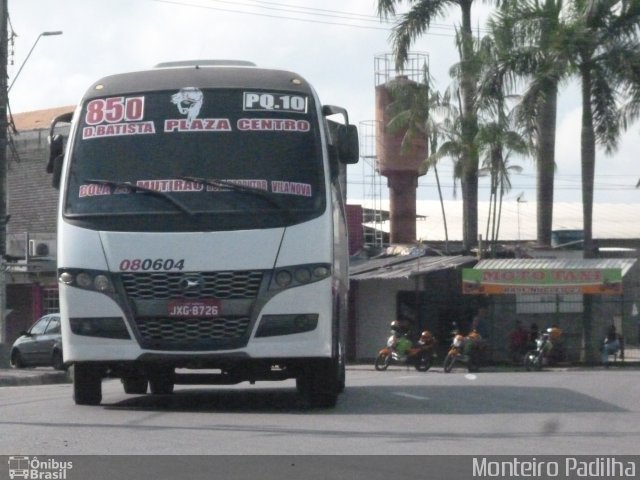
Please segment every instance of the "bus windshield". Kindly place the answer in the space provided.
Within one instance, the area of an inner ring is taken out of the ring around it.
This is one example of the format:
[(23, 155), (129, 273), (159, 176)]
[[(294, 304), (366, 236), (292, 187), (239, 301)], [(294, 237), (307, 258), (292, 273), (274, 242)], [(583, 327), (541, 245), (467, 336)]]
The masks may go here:
[(68, 221), (101, 230), (142, 230), (146, 231), (227, 230), (286, 226), (308, 220), (321, 214), (326, 207), (323, 159), (316, 108), (311, 97), (297, 93), (249, 91), (230, 89), (201, 89), (189, 87), (170, 91), (159, 91), (104, 98), (92, 98), (83, 105), (69, 163), (63, 215)]

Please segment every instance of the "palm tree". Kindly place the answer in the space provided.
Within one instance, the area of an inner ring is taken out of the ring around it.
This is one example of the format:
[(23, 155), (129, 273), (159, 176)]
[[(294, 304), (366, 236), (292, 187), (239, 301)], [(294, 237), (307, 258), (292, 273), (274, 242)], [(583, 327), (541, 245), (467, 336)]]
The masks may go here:
[(596, 143), (603, 145), (608, 154), (615, 152), (621, 133), (630, 121), (636, 118), (633, 113), (640, 105), (640, 96), (636, 95), (640, 88), (640, 2), (623, 0), (575, 0), (570, 9), (570, 20), (566, 47), (571, 54), (572, 65), (581, 83), (582, 108), (581, 155), (585, 258), (593, 255), (592, 213), (593, 209)]
[[(522, 171), (521, 167), (508, 164), (511, 154), (527, 155), (529, 151), (528, 144), (520, 133), (513, 129), (513, 120), (508, 105), (511, 98), (508, 94), (504, 76), (495, 74), (495, 67), (498, 62), (498, 51), (493, 37), (486, 35), (479, 44), (477, 50), (477, 55), (482, 65), (478, 83), (477, 103), (479, 123), (479, 129), (475, 142), (479, 149), (480, 155), (484, 157), (482, 167), (479, 171), (480, 175), (485, 174), (490, 175), (490, 207), (487, 222), (486, 239), (495, 245), (498, 238), (500, 214), (504, 193), (509, 191), (511, 187), (509, 175), (513, 172), (518, 173)], [(489, 233), (490, 224), (492, 224), (491, 235)], [(500, 211), (498, 207), (498, 199), (500, 203)]]
[[(446, 15), (452, 6), (460, 8), (462, 19), (461, 29), (459, 33), (459, 49), (462, 68), (461, 85), (461, 97), (462, 101), (461, 118), (462, 137), (463, 142), (461, 183), (463, 198), (463, 246), (467, 251), (475, 244), (478, 230), (477, 202), (478, 198), (478, 153), (473, 141), (477, 132), (477, 121), (474, 103), (476, 87), (472, 34), (471, 8), (474, 0), (415, 0), (407, 13), (402, 15), (393, 30), (392, 39), (393, 48), (396, 59), (396, 69), (401, 71), (408, 58), (410, 46), (419, 36), (426, 32), (433, 21)], [(378, 0), (377, 8), (379, 17), (386, 19), (396, 15), (396, 7), (402, 4), (403, 0)]]
[(537, 184), (537, 243), (543, 247), (551, 244), (554, 191), (555, 157), (555, 143), (558, 89), (561, 80), (568, 75), (568, 60), (559, 47), (563, 40), (561, 17), (563, 0), (520, 0), (516, 2), (504, 2), (501, 8), (488, 23), (497, 48), (499, 60), (493, 71), (495, 75), (503, 77), (512, 88), (518, 79), (530, 79), (529, 84), (516, 111), (516, 115), (524, 131), (530, 132), (532, 143), (536, 152)]
[(495, 246), (498, 239), (500, 216), (503, 197), (511, 188), (510, 173), (521, 173), (522, 167), (515, 165), (509, 165), (509, 161), (512, 154), (526, 155), (529, 150), (525, 141), (519, 133), (510, 129), (508, 125), (502, 125), (498, 122), (491, 122), (486, 124), (481, 124), (476, 140), (481, 153), (484, 157), (483, 166), (479, 171), (480, 175), (487, 173), (490, 178), (490, 204), (486, 234), (487, 241), (492, 243), (495, 251)]
[[(593, 241), (593, 210), (596, 143), (603, 145), (607, 154), (615, 151), (621, 132), (629, 122), (637, 118), (636, 113), (640, 106), (640, 2), (628, 0), (575, 0), (570, 9), (567, 40), (563, 46), (571, 55), (572, 66), (581, 82), (582, 108), (581, 151), (584, 246), (584, 257), (594, 256)], [(585, 354), (587, 360), (595, 359), (596, 354), (592, 339), (593, 298), (585, 294), (583, 316), (583, 337), (587, 348)]]

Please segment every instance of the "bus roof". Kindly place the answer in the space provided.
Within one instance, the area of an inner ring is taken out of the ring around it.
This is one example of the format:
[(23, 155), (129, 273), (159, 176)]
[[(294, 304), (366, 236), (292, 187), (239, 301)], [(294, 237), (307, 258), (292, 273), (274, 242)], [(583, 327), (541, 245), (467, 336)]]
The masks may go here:
[(204, 63), (195, 65), (191, 61), (189, 65), (165, 67), (163, 63), (161, 68), (111, 75), (96, 81), (85, 93), (84, 100), (92, 98), (127, 94), (131, 93), (179, 89), (184, 87), (207, 88), (229, 88), (295, 91), (312, 95), (314, 90), (305, 79), (293, 72), (280, 70), (259, 68), (247, 65), (211, 64)]

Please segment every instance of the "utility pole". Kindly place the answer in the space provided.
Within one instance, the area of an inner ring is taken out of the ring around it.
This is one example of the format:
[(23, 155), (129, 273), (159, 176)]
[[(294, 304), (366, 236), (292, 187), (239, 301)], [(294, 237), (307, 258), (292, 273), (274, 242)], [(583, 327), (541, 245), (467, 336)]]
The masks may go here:
[(0, 344), (5, 343), (7, 333), (5, 313), (6, 309), (6, 263), (5, 259), (6, 247), (7, 201), (6, 197), (7, 161), (7, 135), (8, 131), (7, 116), (8, 95), (7, 84), (8, 73), (7, 69), (8, 63), (8, 0), (0, 0)]

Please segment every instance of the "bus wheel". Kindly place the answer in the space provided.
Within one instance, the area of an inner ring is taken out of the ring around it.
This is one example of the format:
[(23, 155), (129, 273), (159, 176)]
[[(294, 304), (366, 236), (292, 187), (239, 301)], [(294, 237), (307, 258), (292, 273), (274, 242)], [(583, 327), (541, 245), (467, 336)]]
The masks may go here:
[(149, 374), (149, 385), (151, 393), (155, 395), (165, 395), (172, 394), (174, 390), (175, 380), (175, 371), (171, 368), (158, 368), (152, 370)]
[(102, 380), (102, 373), (101, 369), (93, 365), (80, 363), (75, 363), (73, 370), (73, 397), (76, 405), (99, 405), (102, 398), (101, 386)]
[(313, 408), (332, 408), (336, 406), (340, 387), (339, 382), (339, 362), (335, 359), (322, 361), (311, 362), (304, 368), (302, 373), (296, 380), (297, 388), (306, 404)]
[(148, 386), (148, 380), (144, 377), (123, 377), (121, 380), (126, 394), (133, 394), (142, 395), (146, 394)]

